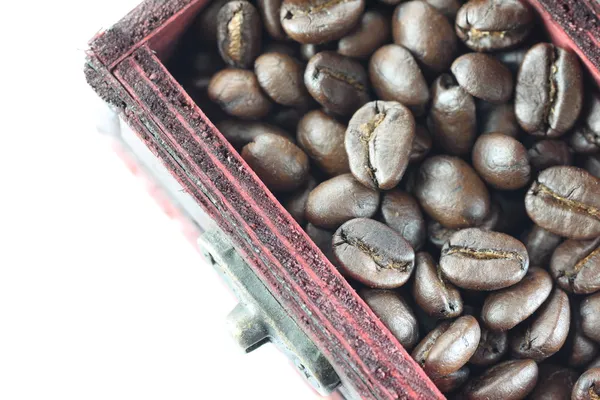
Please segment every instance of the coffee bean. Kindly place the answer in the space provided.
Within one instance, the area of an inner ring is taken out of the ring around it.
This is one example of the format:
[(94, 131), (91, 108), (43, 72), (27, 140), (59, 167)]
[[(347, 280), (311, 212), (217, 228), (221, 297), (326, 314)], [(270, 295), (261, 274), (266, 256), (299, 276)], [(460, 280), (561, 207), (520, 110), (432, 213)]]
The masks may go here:
[(370, 101), (368, 89), (368, 79), (365, 69), (357, 62), (349, 58), (339, 55), (335, 52), (325, 51), (317, 54), (309, 61), (304, 74), (304, 82), (309, 92), (317, 102), (332, 112), (348, 117), (364, 104)]
[(351, 172), (359, 182), (371, 188), (385, 190), (391, 189), (399, 183), (408, 164), (415, 133), (415, 121), (410, 111), (400, 103), (394, 102), (375, 101), (366, 104), (355, 113), (349, 123), (345, 138), (345, 146), (348, 157)]
[(219, 12), (224, 5), (233, 0), (215, 0), (206, 4), (206, 6), (200, 14), (194, 26), (194, 30), (198, 32), (194, 37), (208, 45), (217, 45), (217, 31), (218, 19), (217, 17)]
[(534, 224), (523, 240), (528, 252), (530, 260), (530, 264), (533, 265), (545, 266), (549, 263), (553, 253), (556, 248), (561, 242), (561, 237), (550, 232)]
[(477, 349), (469, 361), (469, 363), (479, 366), (490, 366), (496, 364), (506, 353), (508, 349), (508, 337), (506, 332), (495, 332), (482, 326), (481, 327), (481, 338)]
[(576, 55), (569, 51), (547, 43), (541, 43), (532, 47), (527, 53), (521, 65), (517, 78), (515, 93), (515, 113), (520, 124), (523, 129), (533, 135), (539, 136), (558, 137), (567, 132), (574, 124), (581, 111), (583, 99), (583, 84), (581, 67)]
[(518, 283), (525, 275), (529, 266), (529, 260), (525, 246), (520, 242), (511, 236), (497, 232), (485, 231), (478, 228), (467, 228), (459, 231), (452, 235), (442, 249), (440, 264), (441, 269), (445, 277), (457, 286), (462, 288), (481, 291), (498, 290)]
[(315, 110), (305, 114), (298, 125), (297, 138), (299, 146), (305, 150), (306, 152), (327, 175), (334, 176), (349, 172), (348, 156), (344, 146), (344, 141), (346, 130), (346, 126), (340, 123), (330, 116), (319, 110)]
[(389, 289), (400, 287), (406, 283), (412, 273), (415, 255), (409, 243), (393, 230), (384, 224), (377, 221), (365, 218), (357, 218), (344, 223), (335, 233), (333, 239), (333, 250), (341, 271), (346, 275), (370, 287), (376, 288)]
[(312, 1), (300, 0), (283, 0), (281, 5), (280, 18), (283, 29), (295, 41), (308, 44), (317, 44), (339, 39), (352, 30), (361, 18), (365, 5), (365, 0), (349, 0), (345, 1), (327, 0), (316, 0)]
[(289, 195), (286, 199), (282, 201), (282, 204), (294, 219), (302, 226), (305, 222), (305, 213), (307, 200), (310, 193), (317, 185), (317, 181), (311, 176), (309, 176), (305, 184)]
[(410, 1), (399, 4), (395, 10), (392, 21), (392, 30), (395, 43), (403, 46), (411, 52), (415, 57), (429, 72), (438, 73), (448, 69), (457, 50), (457, 39), (453, 29), (446, 17), (432, 6), (424, 2), (418, 1)]
[(426, 236), (426, 226), (424, 218), (416, 199), (411, 195), (398, 189), (384, 193), (381, 208), (381, 220), (387, 225), (403, 236), (411, 245), (415, 250), (419, 250), (424, 244)]
[(472, 0), (465, 3), (457, 13), (455, 25), (458, 37), (471, 49), (477, 51), (495, 51), (513, 47), (523, 42), (533, 27), (533, 12), (526, 2), (518, 0)]
[(280, 9), (282, 0), (257, 0), (257, 5), (265, 27), (269, 35), (273, 38), (279, 40), (285, 40), (287, 36), (282, 27), (280, 19)]
[(333, 244), (332, 246), (333, 236), (334, 232), (324, 229), (317, 227), (309, 222), (306, 226), (305, 230), (307, 234), (310, 238), (317, 246), (323, 253), (326, 257), (333, 265), (337, 265), (337, 261), (333, 253)]
[(528, 153), (531, 166), (535, 171), (542, 171), (553, 166), (568, 165), (572, 165), (572, 154), (568, 145), (564, 142), (560, 140), (541, 140), (528, 150)]
[(589, 294), (600, 290), (600, 237), (595, 239), (583, 241), (571, 240), (567, 240), (557, 247), (552, 256), (550, 267), (551, 272), (558, 285), (564, 290), (571, 293), (580, 294)]
[(520, 400), (525, 398), (535, 387), (538, 377), (538, 368), (536, 362), (532, 360), (509, 360), (497, 364), (486, 370), (483, 374), (467, 383), (462, 393), (464, 398), (468, 400)]
[(585, 157), (583, 164), (584, 168), (591, 174), (595, 177), (599, 179), (600, 179), (600, 155), (590, 155)]
[(317, 226), (327, 229), (336, 229), (345, 222), (358, 217), (370, 218), (378, 211), (380, 198), (379, 193), (364, 186), (354, 179), (351, 174), (343, 174), (330, 179), (320, 184), (313, 190), (309, 196), (306, 207), (306, 217), (308, 221)]
[(573, 388), (571, 396), (571, 400), (597, 400), (600, 396), (600, 368), (592, 368), (583, 373), (576, 382)]
[(292, 107), (304, 107), (310, 104), (311, 98), (304, 85), (303, 76), (304, 68), (300, 63), (291, 56), (281, 53), (265, 53), (256, 59), (254, 66), (257, 79), (261, 87), (273, 101), (279, 104)]
[(415, 188), (415, 194), (425, 212), (432, 218), (449, 228), (460, 228), (479, 225), (488, 214), (490, 209), (490, 203), (489, 192), (482, 181), (468, 164), (459, 158), (446, 156), (435, 156), (427, 159), (421, 165)]
[(379, 48), (387, 42), (391, 40), (391, 24), (389, 18), (384, 15), (380, 12), (375, 10), (368, 10), (362, 16), (357, 26), (350, 33), (339, 40), (337, 46), (337, 52), (342, 55), (360, 59), (367, 59)]
[(497, 104), (485, 102), (485, 107), (481, 107), (482, 111), (479, 117), (479, 130), (481, 134), (498, 132), (514, 138), (519, 136), (521, 131), (514, 112), (514, 105), (511, 103)]
[(441, 376), (450, 374), (457, 371), (464, 366), (476, 350), (480, 339), (480, 328), (476, 319), (471, 316), (463, 316), (452, 322), (443, 322), (427, 335), (417, 346), (412, 353), (412, 356), (415, 360), (424, 370), (429, 376)]
[(251, 119), (260, 118), (266, 116), (270, 111), (272, 104), (265, 94), (262, 92), (255, 74), (251, 71), (236, 69), (224, 69), (213, 76), (209, 84), (208, 91), (209, 98), (220, 106), (224, 111), (230, 115), (242, 118)]
[(525, 186), (529, 181), (531, 173), (527, 151), (521, 143), (512, 137), (498, 133), (489, 133), (483, 135), (478, 138), (474, 146), (472, 156), (473, 166), (482, 178), (490, 185), (495, 188), (505, 190), (514, 190)]
[(470, 375), (470, 370), (468, 366), (463, 366), (458, 370), (450, 374), (443, 376), (432, 376), (431, 379), (432, 381), (441, 392), (447, 394), (455, 391), (461, 387), (468, 379)]
[(250, 143), (243, 148), (241, 155), (248, 164), (268, 188), (274, 191), (291, 191), (297, 189), (307, 180), (309, 171), (309, 162), (308, 158), (304, 152), (294, 144), (288, 140), (280, 136), (269, 134), (263, 134), (258, 136)]
[(247, 68), (251, 67), (260, 52), (262, 37), (262, 30), (260, 16), (255, 7), (249, 2), (242, 0), (230, 1), (222, 7), (217, 16), (217, 36), (219, 52), (224, 61), (232, 67), (241, 68)]
[(378, 289), (365, 289), (360, 292), (360, 295), (382, 322), (398, 340), (405, 349), (409, 351), (416, 345), (419, 339), (419, 331), (418, 322), (412, 310), (402, 296), (395, 291)]
[(582, 320), (580, 313), (579, 314), (580, 305), (575, 302), (571, 302), (572, 313), (572, 317), (569, 335), (565, 344), (561, 350), (562, 353), (566, 355), (566, 361), (569, 366), (577, 368), (584, 367), (592, 362), (600, 349), (600, 345), (589, 338), (583, 333)]
[(323, 51), (332, 51), (336, 49), (333, 42), (331, 43), (326, 43), (318, 45), (314, 44), (304, 44), (300, 45), (300, 55), (303, 60), (308, 61), (317, 54)]
[(544, 170), (533, 183), (526, 196), (525, 201), (527, 213), (536, 224), (558, 235), (576, 239), (588, 239), (600, 236), (600, 180), (581, 168), (558, 166)]
[(553, 283), (550, 274), (541, 268), (535, 267), (531, 267), (523, 279), (513, 286), (491, 293), (485, 300), (481, 315), (482, 320), (486, 326), (495, 331), (507, 331), (523, 321), (533, 314), (546, 300), (552, 291)]
[(475, 101), (472, 96), (459, 86), (454, 78), (449, 74), (441, 74), (434, 82), (431, 89), (432, 103), (427, 119), (427, 124), (437, 146), (445, 152), (452, 155), (466, 155), (471, 151), (477, 132), (477, 121)]
[(539, 376), (537, 384), (529, 399), (534, 400), (566, 400), (570, 399), (572, 389), (579, 375), (573, 370), (553, 364), (548, 364), (544, 363), (539, 366)]
[(417, 115), (422, 115), (429, 100), (429, 89), (420, 68), (411, 53), (404, 47), (392, 44), (381, 47), (374, 53), (369, 62), (369, 76), (374, 89), (380, 99), (392, 101), (397, 101), (408, 107)]
[(580, 308), (580, 312), (582, 324), (582, 329), (584, 334), (591, 339), (599, 343), (600, 343), (600, 293), (596, 293), (585, 298), (582, 302)]
[(216, 124), (217, 128), (230, 143), (237, 149), (238, 149), (253, 141), (258, 136), (262, 134), (270, 134), (280, 136), (291, 141), (293, 140), (291, 135), (278, 127), (262, 122), (248, 121), (244, 121), (229, 119), (220, 122)]
[(416, 265), (415, 278), (412, 292), (416, 302), (423, 311), (434, 318), (452, 318), (460, 316), (463, 310), (463, 301), (459, 290), (451, 283), (446, 280), (438, 269), (434, 259), (427, 253), (421, 252), (416, 254)]
[(574, 132), (569, 141), (570, 146), (575, 152), (583, 154), (595, 154), (600, 152), (600, 93), (594, 92), (588, 100), (582, 114), (581, 123), (575, 128)]
[(537, 361), (541, 361), (551, 356), (561, 349), (567, 338), (570, 326), (570, 313), (569, 300), (567, 294), (556, 287), (541, 308), (526, 322), (510, 333), (510, 344), (512, 355), (517, 358), (530, 358)]
[(458, 11), (462, 5), (461, 0), (424, 0), (429, 4), (451, 20), (454, 20)]
[(489, 55), (481, 53), (468, 53), (459, 57), (452, 63), (451, 70), (460, 86), (473, 96), (486, 101), (494, 103), (503, 103), (509, 101), (512, 95), (513, 87), (513, 80), (511, 72), (500, 61)]
[(428, 130), (422, 125), (417, 123), (415, 127), (415, 135), (409, 159), (410, 163), (422, 161), (427, 156), (431, 149), (432, 145), (432, 141), (431, 136)]
[(437, 248), (441, 250), (444, 245), (452, 235), (460, 229), (452, 229), (446, 228), (438, 222), (434, 220), (429, 220), (427, 231), (428, 235), (428, 240)]

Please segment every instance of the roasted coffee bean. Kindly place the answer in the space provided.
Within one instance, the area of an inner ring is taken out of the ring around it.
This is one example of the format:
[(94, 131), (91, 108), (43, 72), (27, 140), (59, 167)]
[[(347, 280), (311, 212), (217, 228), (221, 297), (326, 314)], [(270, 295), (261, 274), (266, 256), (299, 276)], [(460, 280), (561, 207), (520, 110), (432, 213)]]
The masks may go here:
[(591, 339), (599, 343), (600, 343), (600, 293), (596, 293), (585, 298), (582, 302), (580, 307), (581, 323), (582, 329), (584, 334)]
[(358, 217), (370, 218), (375, 215), (379, 207), (380, 198), (379, 193), (364, 186), (354, 179), (351, 174), (343, 174), (330, 179), (320, 184), (313, 190), (309, 196), (306, 207), (306, 217), (309, 222), (319, 227), (327, 229), (336, 229), (345, 222)]
[(431, 149), (432, 145), (432, 141), (431, 136), (428, 130), (422, 125), (417, 123), (415, 129), (415, 136), (413, 142), (412, 148), (409, 159), (410, 162), (418, 162), (423, 160), (427, 156)]
[(472, 156), (473, 166), (482, 178), (490, 185), (495, 188), (505, 190), (514, 190), (525, 186), (529, 181), (531, 174), (527, 151), (521, 143), (512, 137), (499, 133), (489, 133), (483, 135), (478, 138), (474, 146)]
[(370, 287), (376, 288), (389, 289), (400, 287), (406, 283), (412, 273), (415, 255), (413, 250), (409, 243), (393, 230), (384, 224), (374, 220), (365, 218), (356, 218), (345, 223), (334, 233), (333, 244), (333, 250), (341, 271), (346, 275)]
[(278, 127), (266, 123), (251, 121), (244, 121), (229, 119), (220, 122), (216, 124), (217, 128), (223, 135), (234, 147), (238, 149), (253, 141), (258, 136), (262, 134), (271, 134), (280, 136), (291, 141), (293, 140), (291, 135)]
[(217, 17), (219, 12), (224, 5), (233, 0), (215, 0), (206, 4), (206, 8), (201, 12), (195, 24), (194, 28), (197, 32), (195, 38), (209, 45), (217, 45), (217, 31), (218, 19)]
[(290, 132), (296, 132), (298, 124), (301, 119), (304, 115), (305, 111), (298, 108), (294, 108), (280, 107), (270, 114), (269, 121), (273, 124), (282, 128)]
[(462, 6), (457, 15), (455, 24), (457, 36), (471, 49), (477, 51), (495, 51), (513, 47), (523, 42), (533, 27), (533, 12), (526, 2), (519, 0), (471, 0)]
[(280, 9), (282, 0), (257, 0), (257, 5), (264, 23), (265, 28), (271, 37), (278, 40), (285, 40), (287, 36), (282, 27), (280, 17)]
[(416, 345), (419, 339), (419, 331), (418, 322), (411, 308), (399, 293), (390, 290), (374, 289), (365, 289), (360, 292), (361, 296), (371, 309), (396, 338), (405, 349), (409, 351)]
[(416, 199), (411, 195), (398, 189), (384, 193), (381, 205), (381, 220), (387, 225), (403, 236), (411, 245), (415, 251), (420, 249), (424, 244), (426, 236), (426, 224), (423, 215)]
[(569, 141), (571, 147), (575, 152), (583, 154), (595, 154), (600, 152), (600, 95), (598, 92), (594, 92), (590, 97), (587, 102), (582, 115), (581, 122), (575, 129), (574, 132)]
[(534, 224), (523, 240), (529, 255), (531, 265), (536, 265), (545, 266), (549, 263), (553, 253), (556, 248), (561, 242), (561, 237), (550, 232)]
[(595, 239), (583, 241), (571, 240), (567, 240), (557, 247), (552, 256), (550, 267), (551, 272), (558, 285), (564, 290), (571, 293), (580, 294), (589, 294), (600, 290), (600, 237)]
[(452, 322), (449, 321), (443, 322), (427, 335), (416, 347), (412, 353), (412, 356), (418, 364), (422, 366), (425, 372), (430, 376), (442, 376), (450, 374), (457, 371), (466, 364), (477, 348), (480, 338), (480, 328), (476, 319), (471, 316), (463, 316)]
[(544, 303), (551, 293), (553, 285), (552, 279), (549, 273), (542, 269), (537, 267), (531, 267), (521, 281), (512, 286), (492, 293), (486, 298), (482, 309), (481, 318), (486, 326), (495, 331), (506, 331), (514, 327), (529, 317)]
[(540, 362), (559, 351), (566, 341), (570, 326), (570, 311), (569, 300), (567, 294), (559, 288), (555, 288), (546, 301), (534, 315), (510, 334), (510, 344), (512, 355), (517, 358), (530, 358)]
[(523, 129), (533, 135), (539, 136), (558, 137), (567, 132), (574, 124), (581, 111), (583, 99), (583, 84), (581, 67), (576, 55), (569, 51), (547, 43), (541, 43), (532, 47), (527, 53), (521, 65), (517, 78), (515, 93), (515, 113), (520, 124)]
[(514, 111), (514, 105), (511, 103), (497, 104), (485, 102), (485, 106), (480, 114), (479, 125), (479, 131), (481, 134), (498, 132), (514, 138), (517, 138), (521, 132)]
[(460, 316), (463, 310), (463, 301), (460, 293), (458, 289), (444, 278), (438, 269), (434, 259), (427, 253), (421, 252), (416, 254), (416, 265), (415, 278), (412, 291), (414, 299), (421, 309), (430, 316), (440, 319), (445, 318), (452, 318)]
[(298, 125), (297, 138), (298, 143), (323, 171), (330, 176), (336, 176), (350, 171), (347, 154), (344, 145), (344, 140), (346, 132), (346, 126), (340, 123), (330, 116), (319, 110), (315, 110), (305, 114)]
[(301, 186), (298, 190), (290, 194), (282, 203), (282, 204), (294, 219), (302, 226), (305, 222), (305, 213), (307, 200), (310, 193), (317, 185), (317, 181), (311, 176), (309, 176), (305, 184)]
[(584, 367), (592, 362), (600, 349), (600, 345), (589, 338), (584, 334), (582, 324), (582, 319), (579, 311), (580, 305), (572, 301), (572, 317), (569, 335), (566, 342), (561, 351), (564, 354), (568, 365), (577, 368)]
[(355, 29), (346, 36), (339, 40), (337, 46), (337, 52), (342, 55), (360, 59), (367, 59), (380, 47), (391, 40), (391, 23), (388, 17), (376, 10), (369, 10), (364, 13)]
[(460, 229), (454, 229), (446, 228), (438, 222), (434, 220), (430, 220), (428, 224), (427, 232), (428, 236), (428, 240), (436, 247), (441, 250), (444, 245), (453, 234), (455, 233)]
[(429, 4), (451, 20), (454, 20), (458, 11), (462, 5), (462, 0), (424, 0)]
[(345, 138), (345, 146), (348, 157), (351, 172), (359, 182), (373, 189), (387, 190), (395, 187), (400, 181), (408, 164), (415, 133), (415, 123), (414, 118), (409, 110), (401, 104), (396, 102), (375, 101), (366, 104), (355, 113), (349, 123)]
[(418, 1), (408, 1), (398, 5), (394, 13), (392, 21), (392, 30), (395, 43), (408, 49), (423, 66), (431, 73), (438, 73), (448, 69), (457, 51), (457, 39), (453, 29), (446, 17), (432, 6), (424, 2)]
[(300, 45), (300, 53), (301, 57), (304, 61), (308, 61), (317, 54), (323, 51), (332, 50), (336, 50), (332, 43), (325, 43), (320, 45), (312, 44), (304, 44)]
[(600, 179), (600, 155), (591, 155), (584, 158), (583, 167), (591, 174), (595, 177), (599, 179)]
[(449, 74), (441, 74), (434, 82), (431, 89), (432, 101), (427, 120), (428, 127), (435, 141), (435, 145), (450, 155), (466, 155), (471, 151), (477, 132), (477, 125), (476, 106), (473, 97), (460, 87), (454, 78)]
[(347, 57), (342, 56), (334, 52), (326, 51), (317, 54), (309, 60), (304, 76), (304, 82), (309, 92), (317, 102), (332, 112), (345, 116), (351, 115), (359, 108), (370, 100), (368, 89), (368, 78), (365, 69), (357, 62)]
[(236, 69), (224, 69), (213, 76), (209, 84), (208, 91), (209, 98), (220, 106), (224, 111), (230, 115), (242, 118), (251, 119), (260, 118), (266, 116), (269, 112), (272, 105), (269, 99), (262, 91), (255, 74), (251, 71)]
[(408, 107), (417, 115), (422, 115), (429, 100), (429, 89), (420, 68), (411, 53), (404, 47), (393, 44), (389, 44), (378, 49), (371, 58), (369, 64), (369, 76), (374, 89), (380, 99), (392, 101), (397, 101)]
[(469, 361), (469, 363), (479, 366), (490, 366), (496, 364), (506, 353), (508, 349), (508, 337), (506, 332), (495, 332), (482, 326), (481, 327), (481, 338), (477, 349)]
[(349, 0), (345, 1), (319, 0), (312, 1), (302, 0), (283, 0), (280, 12), (280, 18), (283, 29), (291, 38), (298, 42), (308, 44), (317, 44), (339, 39), (352, 30), (361, 18), (365, 5), (365, 0)]
[(489, 192), (474, 170), (465, 162), (459, 158), (446, 156), (434, 156), (425, 160), (420, 168), (414, 193), (426, 213), (444, 226), (450, 228), (459, 228), (479, 225), (490, 212), (490, 203)]
[(588, 239), (600, 236), (600, 180), (584, 170), (575, 167), (557, 166), (542, 171), (529, 190), (525, 199), (527, 213), (536, 224), (558, 235), (576, 239)]
[(570, 399), (572, 389), (578, 377), (577, 372), (568, 368), (562, 367), (558, 365), (544, 363), (539, 366), (539, 374), (538, 383), (528, 399), (535, 400), (566, 400)]
[(431, 379), (432, 381), (441, 392), (447, 394), (455, 391), (461, 387), (468, 379), (470, 374), (470, 370), (468, 366), (463, 366), (458, 370), (450, 374), (443, 376), (432, 376)]
[(534, 171), (541, 171), (554, 166), (567, 165), (571, 165), (573, 161), (571, 151), (568, 145), (564, 142), (560, 140), (541, 140), (528, 150), (529, 161)]
[(333, 244), (332, 246), (333, 236), (334, 232), (324, 229), (317, 227), (309, 222), (306, 226), (305, 230), (307, 234), (310, 238), (317, 246), (323, 253), (330, 262), (336, 266), (337, 262), (333, 253)]
[(227, 3), (222, 7), (217, 16), (217, 36), (219, 52), (224, 61), (232, 67), (241, 68), (248, 68), (252, 66), (256, 58), (260, 52), (262, 37), (262, 30), (260, 16), (255, 7), (249, 2), (242, 0), (236, 0)]
[(480, 376), (468, 382), (462, 393), (464, 398), (468, 400), (520, 400), (525, 398), (535, 387), (538, 377), (538, 368), (536, 362), (532, 360), (508, 360), (495, 365), (488, 369)]
[(302, 185), (307, 180), (309, 171), (309, 162), (308, 158), (304, 152), (294, 144), (288, 140), (280, 136), (269, 134), (263, 134), (258, 136), (250, 143), (243, 148), (241, 155), (248, 164), (268, 188), (274, 191), (291, 191), (296, 189)]
[(511, 72), (500, 61), (489, 55), (481, 53), (468, 53), (459, 57), (452, 63), (451, 70), (460, 86), (470, 94), (475, 97), (493, 103), (503, 103), (511, 99), (513, 88), (513, 78)]
[(525, 246), (516, 239), (508, 235), (496, 232), (486, 231), (476, 228), (467, 228), (459, 231), (452, 235), (442, 249), (440, 264), (441, 270), (445, 277), (457, 286), (466, 289), (482, 291), (498, 290), (515, 284), (523, 279), (529, 267), (529, 260)]
[(284, 106), (297, 107), (304, 107), (310, 104), (311, 98), (304, 85), (303, 76), (304, 69), (300, 62), (287, 54), (279, 53), (265, 53), (256, 59), (254, 66), (256, 77), (261, 87), (273, 101)]
[(571, 396), (571, 400), (596, 400), (600, 398), (600, 368), (594, 368), (588, 370), (581, 375), (574, 385), (573, 390)]

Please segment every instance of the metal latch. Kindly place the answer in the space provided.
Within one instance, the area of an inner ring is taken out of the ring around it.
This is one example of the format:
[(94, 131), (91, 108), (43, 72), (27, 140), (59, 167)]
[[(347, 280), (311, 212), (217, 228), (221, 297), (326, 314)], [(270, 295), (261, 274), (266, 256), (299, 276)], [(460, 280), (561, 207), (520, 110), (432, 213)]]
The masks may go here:
[(339, 386), (340, 380), (330, 363), (272, 295), (243, 259), (238, 254), (226, 236), (218, 228), (205, 233), (199, 238), (198, 243), (206, 258), (221, 275), (236, 295), (239, 303), (227, 318), (230, 333), (244, 351), (249, 352), (268, 342), (275, 344), (279, 350), (283, 351), (313, 387), (322, 395), (328, 395)]

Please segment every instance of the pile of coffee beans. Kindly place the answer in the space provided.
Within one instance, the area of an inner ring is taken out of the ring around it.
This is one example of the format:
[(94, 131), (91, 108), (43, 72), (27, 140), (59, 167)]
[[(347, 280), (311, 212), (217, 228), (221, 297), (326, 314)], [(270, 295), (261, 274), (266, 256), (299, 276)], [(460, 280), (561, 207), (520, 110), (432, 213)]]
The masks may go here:
[(410, 0), (213, 0), (200, 15), (172, 60), (172, 71), (212, 121), (323, 252), (443, 392), (463, 399), (600, 399), (600, 99), (576, 54), (546, 41), (535, 12), (522, 0)]

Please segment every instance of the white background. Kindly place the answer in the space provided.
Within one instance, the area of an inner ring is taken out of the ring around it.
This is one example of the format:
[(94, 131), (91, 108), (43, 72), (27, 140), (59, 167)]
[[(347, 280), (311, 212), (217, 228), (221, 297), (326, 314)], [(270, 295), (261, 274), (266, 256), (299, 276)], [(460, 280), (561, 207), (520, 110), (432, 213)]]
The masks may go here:
[(136, 177), (131, 174), (94, 129), (100, 103), (85, 84), (82, 72), (84, 46), (97, 30), (116, 21), (138, 2), (134, 0), (72, 1), (17, 1), (4, 2), (0, 27), (1, 110), (0, 145), (0, 399), (62, 399), (312, 399), (316, 397), (274, 347), (267, 346), (249, 355), (242, 355), (226, 332), (223, 321), (236, 302), (222, 283), (180, 233), (177, 224), (167, 218)]

